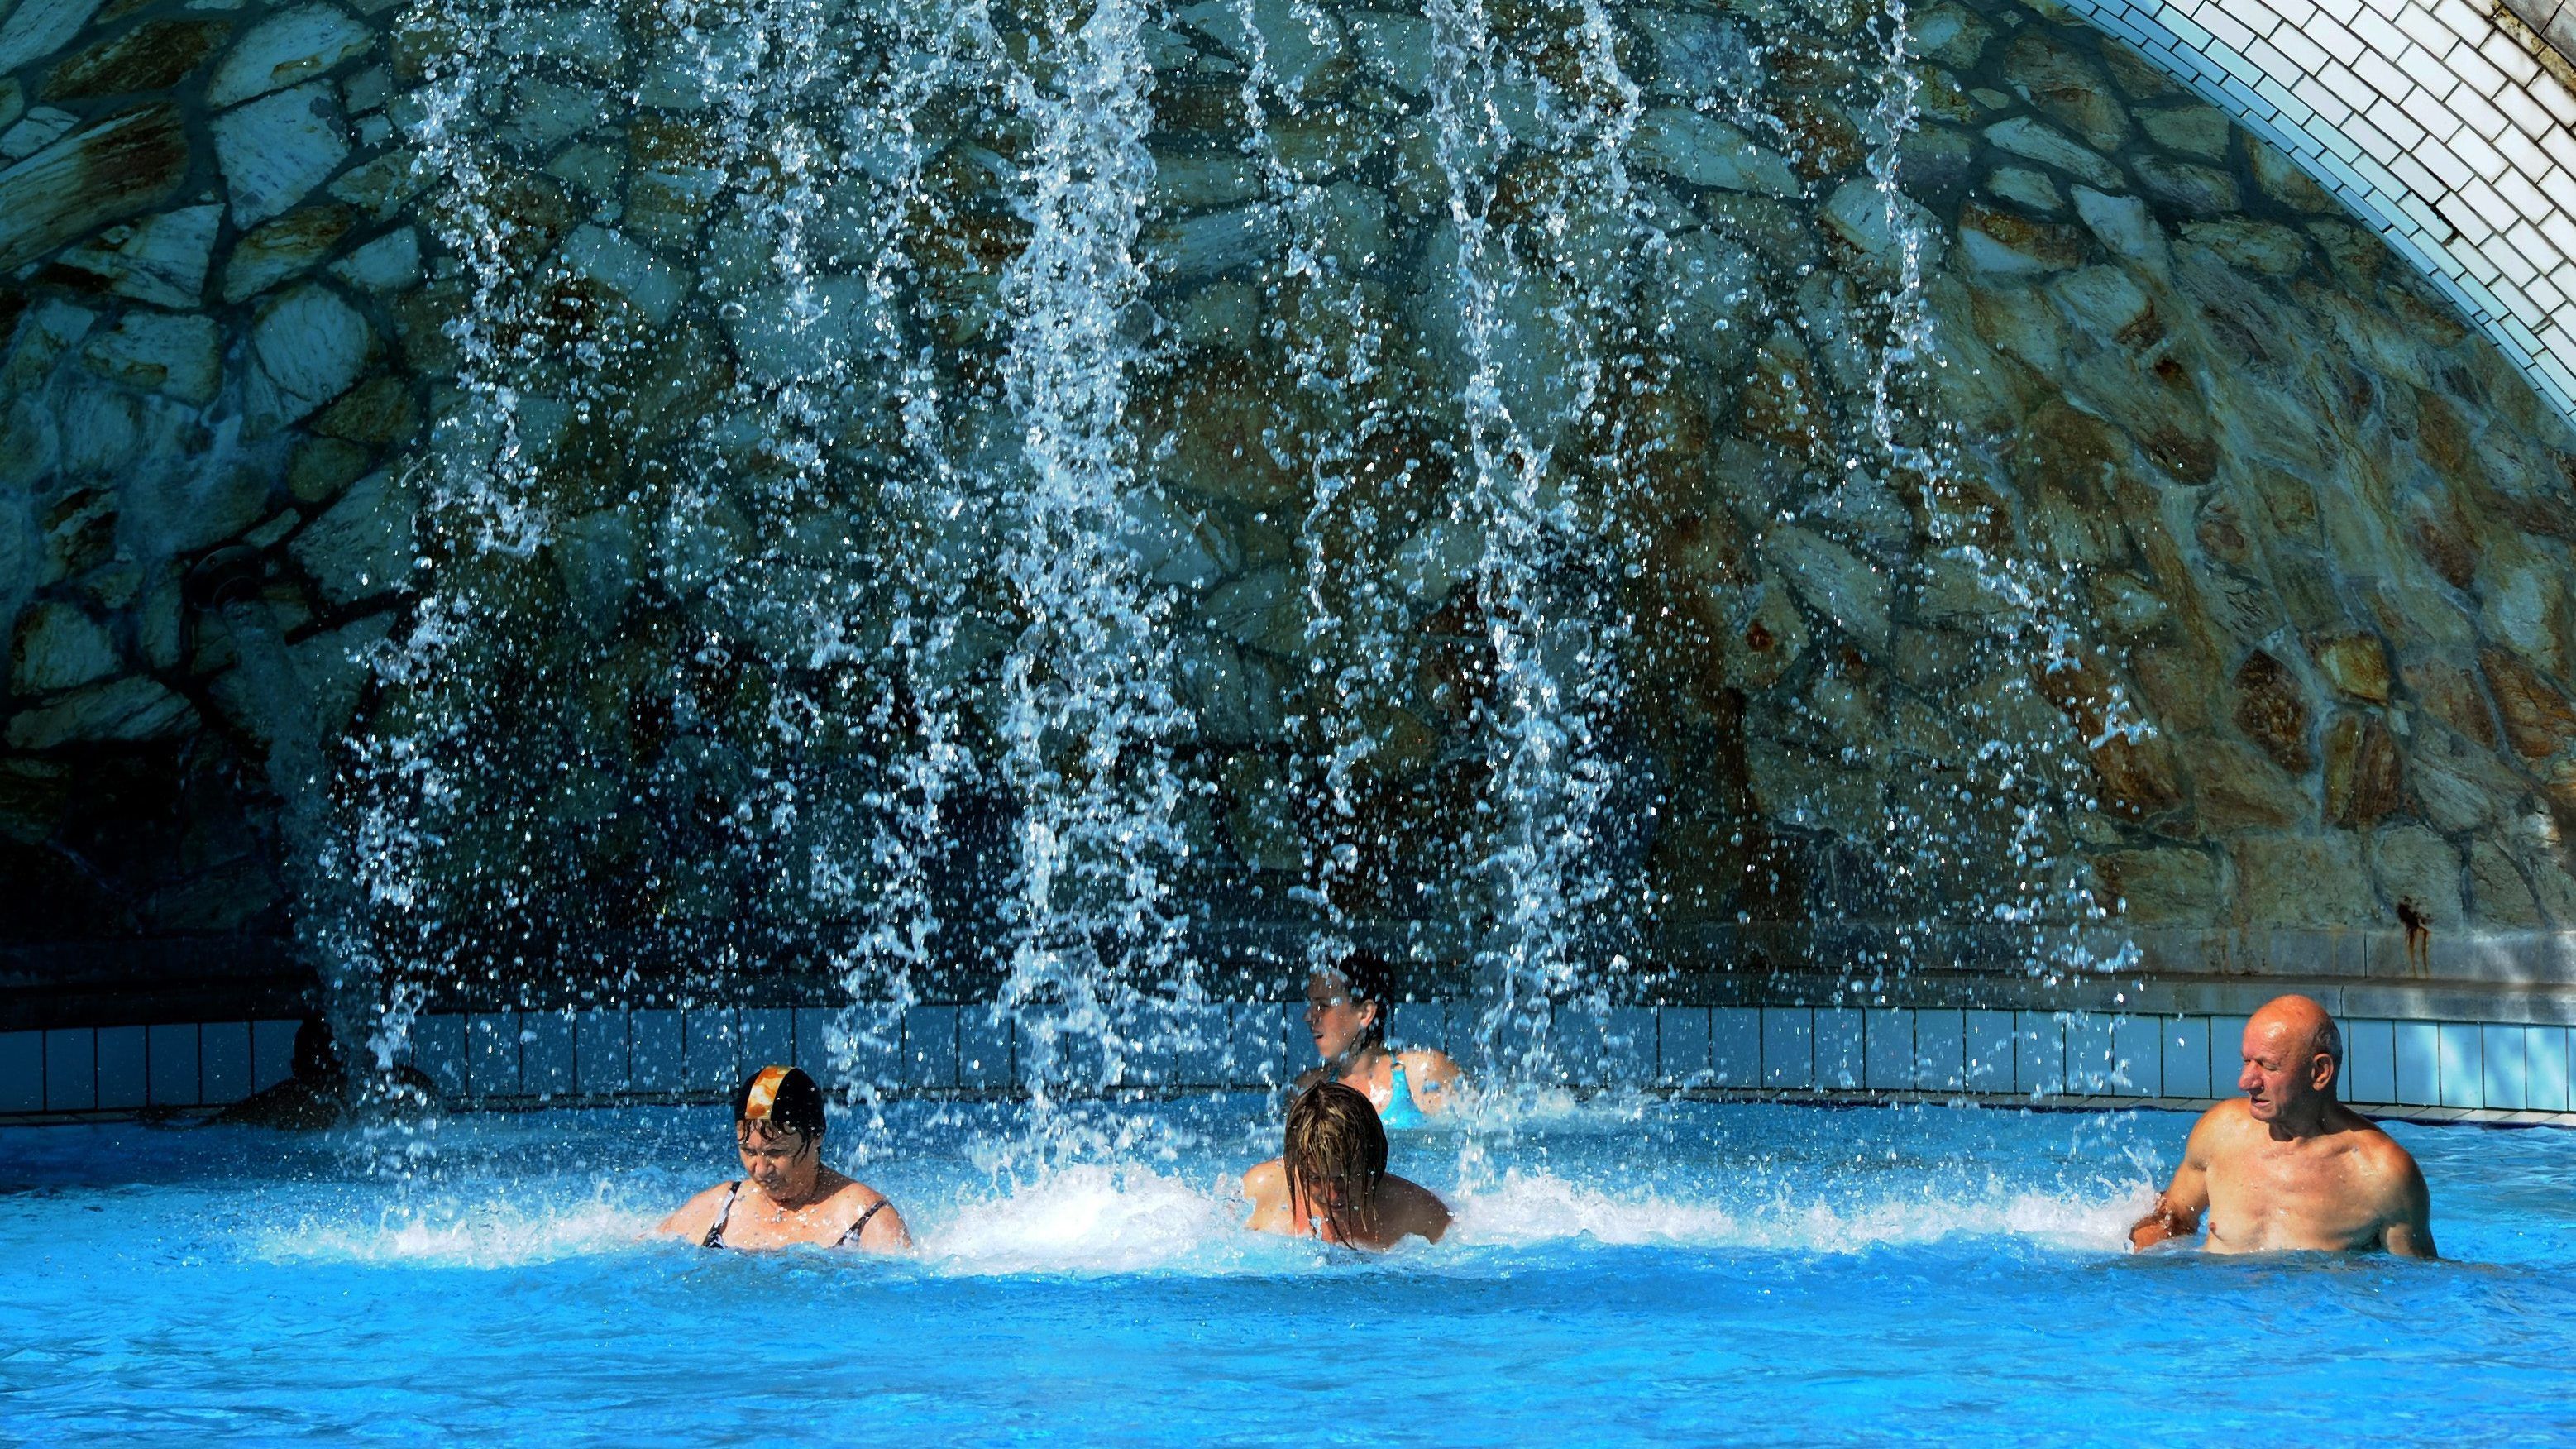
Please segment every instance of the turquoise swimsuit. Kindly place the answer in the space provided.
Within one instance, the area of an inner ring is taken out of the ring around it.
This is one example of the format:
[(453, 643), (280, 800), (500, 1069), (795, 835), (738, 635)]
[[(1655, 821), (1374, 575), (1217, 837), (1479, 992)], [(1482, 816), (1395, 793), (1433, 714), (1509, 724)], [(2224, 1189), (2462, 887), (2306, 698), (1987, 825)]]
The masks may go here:
[(1404, 1065), (1399, 1059), (1391, 1063), (1390, 1101), (1380, 1112), (1381, 1125), (1389, 1129), (1415, 1128), (1426, 1124), (1427, 1118), (1413, 1094)]

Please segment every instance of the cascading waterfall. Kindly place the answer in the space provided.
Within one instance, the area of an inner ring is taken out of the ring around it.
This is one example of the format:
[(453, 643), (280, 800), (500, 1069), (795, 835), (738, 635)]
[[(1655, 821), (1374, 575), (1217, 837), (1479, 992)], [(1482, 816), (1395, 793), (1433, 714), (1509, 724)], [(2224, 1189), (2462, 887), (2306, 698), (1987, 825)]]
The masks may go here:
[[(717, 1001), (774, 983), (844, 1003), (831, 1049), (856, 1100), (875, 1100), (911, 1004), (971, 992), (1047, 1122), (1099, 1088), (1161, 1088), (1177, 1055), (1216, 1049), (1198, 930), (1225, 901), (1287, 898), (1300, 939), (1268, 966), (1309, 965), (1368, 935), (1468, 957), (1479, 1075), (1505, 1085), (1577, 1081), (1606, 1009), (1650, 989), (1674, 920), (1752, 924), (1755, 906), (1884, 917), (1892, 932), (1826, 964), (1863, 1001), (1978, 919), (2042, 973), (2095, 970), (2058, 831), (2083, 796), (2061, 717), (2096, 751), (2137, 726), (2094, 671), (2066, 569), (2012, 538), (1980, 459), (1941, 419), (1926, 221), (1900, 173), (1920, 113), (1901, 7), (1872, 16), (1876, 68), (1800, 116), (1867, 110), (1858, 162), (1771, 113), (1761, 67), (1833, 70), (1808, 41), (1753, 48), (1728, 19), (1625, 16), (1594, 0), (1498, 19), (1478, 0), (1433, 0), (1419, 17), (1354, 17), (1316, 0), (1225, 0), (1163, 15), (1134, 4), (667, 7), (651, 19), (652, 58), (612, 86), (536, 13), (482, 0), (428, 0), (413, 20), (435, 58), (406, 125), (441, 207), (453, 386), (421, 463), (424, 574), (339, 780), (340, 818), (307, 919), (385, 1070), (424, 1000), (460, 991), (558, 1004)], [(1898, 532), (1992, 600), (1973, 648), (1985, 691), (1893, 746), (1860, 742), (1851, 702), (1889, 640), (1832, 615), (1812, 574), (1891, 576)], [(1786, 807), (1736, 756), (1758, 724), (1870, 769), (1893, 747), (1917, 763), (1841, 818)], [(1879, 245), (1821, 268), (1761, 228), (1816, 202)], [(1746, 540), (1711, 522), (1721, 468), (1779, 471)], [(630, 141), (624, 159), (567, 150), (548, 107), (613, 110)], [(1249, 182), (1167, 187), (1183, 217), (1155, 213), (1157, 157), (1231, 158)], [(1767, 441), (1732, 454), (1710, 441), (1728, 416)], [(1216, 386), (1238, 389), (1223, 430), (1194, 408)], [(1832, 538), (1873, 508), (1867, 560)], [(1067, 1124), (1049, 1152), (1104, 1141)]]

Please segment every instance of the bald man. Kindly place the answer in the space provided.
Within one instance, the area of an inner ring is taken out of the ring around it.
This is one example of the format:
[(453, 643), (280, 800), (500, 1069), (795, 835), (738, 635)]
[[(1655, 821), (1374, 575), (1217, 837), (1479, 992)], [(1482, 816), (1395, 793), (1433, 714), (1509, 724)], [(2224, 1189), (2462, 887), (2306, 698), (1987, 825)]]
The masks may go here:
[(2343, 1053), (2340, 1032), (2318, 1002), (2290, 994), (2269, 1002), (2247, 1021), (2238, 1084), (2246, 1097), (2221, 1103), (2204, 1113), (2190, 1134), (2179, 1169), (2154, 1210), (2130, 1231), (2133, 1250), (2196, 1234), (2208, 1214), (2207, 1251), (2229, 1253), (2300, 1250), (2376, 1251), (2433, 1259), (2428, 1187), (2413, 1157), (2374, 1124), (2335, 1100)]

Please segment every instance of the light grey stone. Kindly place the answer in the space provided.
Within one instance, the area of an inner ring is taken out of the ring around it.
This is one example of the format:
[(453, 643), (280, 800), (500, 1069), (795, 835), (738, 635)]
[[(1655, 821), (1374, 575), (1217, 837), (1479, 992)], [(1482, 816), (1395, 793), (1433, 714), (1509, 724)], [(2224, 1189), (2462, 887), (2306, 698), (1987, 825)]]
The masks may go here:
[(1256, 571), (1214, 590), (1200, 607), (1200, 618), (1213, 632), (1242, 646), (1267, 648), (1275, 652), (1290, 652), (1300, 642), (1295, 635), (1300, 600), (1297, 576), (1286, 569), (1273, 567)]
[(1326, 7), (1303, 0), (1206, 0), (1176, 11), (1177, 21), (1212, 38), (1249, 66), (1256, 48), (1271, 82), (1291, 95), (1317, 85), (1344, 55), (1346, 41), (1340, 23)]
[(1430, 22), (1418, 16), (1356, 10), (1344, 13), (1343, 20), (1352, 45), (1365, 65), (1383, 80), (1408, 94), (1425, 97), (1435, 88), (1437, 59)]
[(1187, 209), (1232, 205), (1261, 195), (1265, 185), (1251, 158), (1234, 150), (1211, 153), (1191, 151), (1157, 152), (1152, 197), (1158, 205)]
[(545, 152), (573, 137), (598, 129), (606, 118), (608, 102), (597, 91), (535, 77), (524, 77), (511, 87), (508, 107), (491, 134), (499, 139), (533, 152)]
[(388, 292), (407, 290), (419, 285), (422, 278), (420, 243), (416, 229), (406, 226), (361, 246), (331, 268), (333, 274), (367, 291)]
[(1947, 245), (1947, 232), (1932, 211), (1900, 192), (1895, 195), (1896, 225), (1891, 225), (1888, 196), (1869, 178), (1854, 178), (1836, 189), (1818, 214), (1824, 230), (1847, 249), (1853, 262), (1864, 274), (1882, 282), (1898, 277), (1907, 246), (1915, 248), (1919, 275), (1929, 276), (1938, 265)]
[(2420, 825), (2403, 824), (2377, 830), (2370, 839), (2368, 853), (2373, 880), (2381, 900), (2393, 908), (2400, 900), (2410, 900), (2438, 929), (2460, 924), (2463, 915), (2461, 854), (2447, 840)]
[(2173, 207), (2204, 217), (2215, 217), (2241, 209), (2241, 192), (2233, 175), (2215, 168), (2153, 154), (2133, 156), (2131, 164), (2145, 192)]
[(0, 368), (0, 395), (36, 393), (62, 357), (92, 330), (99, 314), (58, 298), (46, 298), (29, 309), (18, 325), (17, 334)]
[(2043, 121), (2025, 115), (1987, 127), (1986, 138), (2000, 150), (2056, 168), (2099, 189), (2112, 190), (2120, 185), (2121, 176), (2117, 167), (2097, 153)]
[(742, 366), (749, 375), (771, 384), (824, 375), (858, 355), (879, 332), (876, 324), (883, 306), (862, 277), (830, 277), (817, 279), (802, 291), (784, 286), (771, 287), (744, 299), (728, 322)]
[(593, 637), (604, 638), (612, 633), (642, 573), (640, 533), (631, 512), (618, 508), (589, 513), (566, 524), (551, 544), (564, 583), (567, 601), (578, 624)]
[(417, 502), (389, 473), (379, 472), (353, 483), (340, 500), (297, 533), (288, 549), (330, 604), (343, 607), (405, 585), (414, 567)]
[(1658, 293), (1651, 323), (1655, 335), (1686, 356), (1716, 365), (1734, 361), (1753, 343), (1742, 320), (1763, 306), (1759, 264), (1750, 251), (1731, 240), (1703, 229), (1671, 235), (1666, 261), (1670, 279)]
[(286, 212), (330, 176), (350, 154), (350, 143), (329, 86), (316, 82), (259, 98), (217, 117), (212, 123), (213, 146), (228, 189), (234, 225), (246, 229)]
[(188, 166), (189, 138), (177, 107), (154, 103), (116, 113), (77, 129), (0, 174), (0, 271), (12, 270), (56, 248), (87, 237), (105, 226), (159, 208), (184, 181)]
[(161, 307), (190, 308), (200, 305), (223, 207), (211, 204), (181, 208), (109, 229), (91, 241), (62, 253), (57, 262), (104, 279), (111, 292)]
[(329, 194), (358, 208), (376, 221), (390, 220), (427, 186), (431, 175), (417, 164), (419, 157), (400, 149), (359, 164), (330, 183)]
[(0, 72), (14, 71), (30, 62), (45, 57), (71, 43), (98, 8), (102, 0), (21, 0), (0, 22)]
[(1184, 284), (1230, 271), (1273, 255), (1284, 241), (1284, 229), (1276, 207), (1256, 203), (1147, 228), (1143, 243), (1147, 266), (1175, 284)]
[(1640, 165), (1694, 185), (1780, 197), (1798, 197), (1804, 188), (1783, 157), (1757, 146), (1749, 135), (1733, 125), (1684, 108), (1667, 106), (1649, 111), (1638, 123), (1631, 148)]
[(601, 80), (615, 80), (624, 65), (625, 49), (614, 12), (605, 8), (571, 7), (553, 10), (517, 13), (509, 24), (502, 27), (494, 45), (498, 53), (520, 60), (544, 59)]
[(1346, 273), (1355, 273), (1373, 266), (1390, 253), (1392, 244), (1385, 197), (1376, 189), (1353, 180), (1343, 180), (1325, 189), (1315, 200), (1315, 220), (1323, 253), (1337, 260)]
[(2233, 266), (2275, 277), (2287, 277), (2306, 265), (2310, 251), (2306, 238), (2298, 231), (2277, 224), (2234, 218), (2219, 221), (2187, 223), (2181, 228), (2185, 241), (2205, 247)]
[(1184, 515), (1154, 490), (1132, 493), (1126, 500), (1120, 535), (1135, 554), (1139, 568), (1158, 583), (1191, 590), (1207, 587), (1241, 566), (1240, 553), (1218, 528)]
[(2020, 166), (2000, 166), (1989, 175), (1984, 186), (1988, 193), (2031, 211), (2051, 215), (2062, 212), (2066, 205), (2065, 197), (2053, 180), (2043, 172)]
[(142, 443), (141, 408), (134, 398), (110, 387), (96, 384), (72, 387), (62, 396), (56, 407), (63, 445), (61, 468), (67, 477), (84, 480), (111, 479), (133, 462)]
[(1182, 340), (1190, 345), (1220, 347), (1239, 352), (1251, 349), (1258, 339), (1263, 316), (1260, 298), (1253, 288), (1241, 281), (1216, 281), (1198, 289), (1184, 302), (1174, 323)]
[(268, 507), (271, 479), (268, 469), (247, 462), (234, 465), (144, 470), (125, 481), (121, 489), (127, 516), (158, 550), (178, 555), (195, 553), (240, 536), (258, 524)]
[(2110, 340), (2147, 317), (2152, 309), (2152, 300), (2124, 269), (2108, 266), (2080, 268), (2056, 279), (2049, 288), (2070, 320), (2098, 340)]
[(2168, 149), (2204, 159), (2217, 160), (2225, 157), (2233, 125), (2224, 113), (2208, 106), (2187, 105), (2168, 109), (2143, 109), (2134, 113), (2134, 117), (2152, 140)]
[(1652, 44), (1656, 63), (1656, 88), (1660, 93), (1688, 98), (1729, 98), (1759, 90), (1763, 75), (1740, 28), (1725, 19), (1693, 12), (1641, 9), (1630, 13)]
[(1884, 649), (1891, 632), (1889, 579), (1879, 570), (1838, 543), (1797, 525), (1773, 528), (1762, 538), (1762, 552), (1777, 566), (1801, 600), (1822, 617), (1837, 624), (1845, 633), (1875, 650)]
[(354, 210), (346, 205), (328, 202), (296, 209), (245, 234), (236, 241), (226, 262), (221, 291), (226, 302), (242, 302), (304, 272), (329, 255), (358, 221)]
[(2144, 265), (2151, 275), (2162, 277), (2170, 273), (2170, 253), (2166, 237), (2142, 198), (2113, 195), (2079, 186), (2071, 192), (2078, 216), (2110, 253)]
[(49, 145), (73, 129), (79, 119), (74, 113), (54, 107), (40, 105), (27, 112), (24, 118), (0, 133), (0, 158), (12, 161), (24, 159)]
[(176, 315), (135, 310), (123, 315), (116, 327), (91, 339), (83, 354), (86, 364), (103, 376), (135, 388), (160, 392), (201, 407), (214, 399), (222, 380), (219, 328), (213, 319), (200, 315)]
[(193, 729), (197, 719), (189, 702), (152, 678), (136, 675), (98, 684), (11, 717), (6, 732), (7, 743), (15, 749), (39, 751), (74, 743), (134, 743), (175, 736)]
[[(623, 299), (655, 327), (668, 323), (685, 295), (683, 283), (673, 269), (639, 244), (618, 232), (592, 223), (577, 228), (563, 241), (557, 260), (573, 275), (588, 279)], [(829, 282), (818, 285), (818, 305), (828, 310), (841, 299), (827, 292)]]
[(117, 673), (122, 663), (115, 643), (105, 626), (75, 605), (51, 601), (29, 608), (19, 621), (11, 647), (10, 688), (19, 695), (46, 695), (83, 686)]
[(206, 101), (218, 109), (312, 79), (370, 48), (375, 36), (368, 25), (329, 5), (309, 4), (275, 12), (248, 31), (224, 58), (208, 81)]
[(248, 416), (255, 432), (263, 434), (304, 418), (346, 390), (362, 373), (372, 348), (366, 320), (327, 288), (308, 284), (280, 295), (259, 310), (251, 328), (250, 347), (252, 364), (246, 400)]

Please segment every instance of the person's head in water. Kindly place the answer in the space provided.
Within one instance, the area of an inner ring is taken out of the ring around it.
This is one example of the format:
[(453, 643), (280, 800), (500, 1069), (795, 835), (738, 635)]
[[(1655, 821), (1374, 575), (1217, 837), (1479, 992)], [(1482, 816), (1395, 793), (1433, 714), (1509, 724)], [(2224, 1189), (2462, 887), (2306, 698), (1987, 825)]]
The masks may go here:
[(2273, 999), (2248, 1018), (2241, 1042), (2242, 1067), (2237, 1084), (2246, 1094), (2249, 1112), (2258, 1121), (2300, 1126), (2335, 1101), (2344, 1049), (2339, 1029), (2321, 1005), (2306, 996), (2291, 994)]
[(291, 1056), (291, 1072), (294, 1080), (320, 1091), (337, 1091), (346, 1081), (346, 1070), (339, 1059), (332, 1030), (323, 1018), (311, 1015), (300, 1022), (293, 1041)]
[(819, 1146), (825, 1131), (825, 1098), (814, 1078), (797, 1067), (765, 1066), (744, 1081), (733, 1098), (737, 1143), (744, 1174), (776, 1201), (797, 1201), (810, 1193), (820, 1167)]
[(1292, 1208), (1300, 1223), (1325, 1218), (1336, 1241), (1362, 1241), (1376, 1234), (1378, 1193), (1387, 1171), (1388, 1141), (1376, 1110), (1364, 1093), (1330, 1081), (1304, 1091), (1289, 1111), (1282, 1157)]
[(1393, 973), (1390, 963), (1372, 953), (1356, 950), (1343, 956), (1334, 966), (1315, 971), (1308, 981), (1305, 1019), (1320, 1056), (1327, 1062), (1344, 1061), (1361, 1051), (1384, 1046), (1387, 1022), (1393, 1006)]

